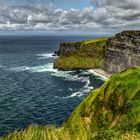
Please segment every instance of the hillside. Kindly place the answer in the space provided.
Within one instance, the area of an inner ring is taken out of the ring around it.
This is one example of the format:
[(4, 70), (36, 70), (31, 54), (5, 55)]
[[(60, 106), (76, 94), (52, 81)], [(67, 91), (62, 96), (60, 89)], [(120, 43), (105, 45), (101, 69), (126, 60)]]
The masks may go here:
[(88, 97), (77, 107), (70, 117), (67, 122), (64, 123), (62, 127), (58, 128), (53, 127), (49, 126), (31, 126), (27, 129), (23, 131), (13, 133), (1, 139), (4, 140), (75, 140), (89, 140), (93, 139), (98, 140), (140, 140), (140, 68), (132, 68), (114, 75), (100, 88), (92, 91)]
[(106, 45), (108, 38), (96, 38), (98, 39), (93, 39), (80, 42), (69, 42), (61, 43), (60, 48), (60, 49), (58, 52), (58, 53), (60, 56), (54, 63), (54, 68), (58, 68), (60, 70), (69, 70), (86, 69), (95, 68), (99, 68), (103, 67), (104, 62), (105, 54)]
[[(134, 131), (139, 131), (140, 129), (140, 68), (133, 68), (118, 74), (116, 74), (112, 76), (110, 80), (109, 80), (99, 89), (94, 90), (78, 107), (73, 113), (69, 120), (68, 121), (65, 126), (65, 128), (69, 128), (69, 129), (73, 134), (76, 130), (78, 134), (83, 128), (83, 134), (87, 130), (91, 132), (91, 138), (94, 133), (96, 137), (100, 136), (100, 131), (105, 130), (107, 130), (112, 131), (113, 129), (116, 131), (121, 131), (121, 133), (130, 133)], [(106, 135), (105, 133), (104, 138)]]

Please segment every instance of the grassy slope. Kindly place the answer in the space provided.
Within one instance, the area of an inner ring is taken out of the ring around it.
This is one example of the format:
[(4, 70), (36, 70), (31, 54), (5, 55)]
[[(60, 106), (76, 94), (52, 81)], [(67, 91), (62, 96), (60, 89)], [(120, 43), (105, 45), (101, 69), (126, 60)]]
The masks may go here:
[[(100, 130), (111, 130), (116, 129), (117, 132), (121, 132), (122, 133), (138, 131), (140, 130), (140, 68), (138, 69), (131, 69), (125, 72), (118, 74), (116, 74), (99, 89), (96, 90), (91, 93), (78, 107), (72, 115), (68, 121), (65, 126), (66, 128), (70, 128), (71, 133), (75, 132), (76, 129), (79, 134), (82, 128), (84, 131), (89, 130), (91, 135), (92, 133), (96, 134), (97, 138), (100, 134)], [(106, 134), (105, 133), (104, 137), (108, 135)], [(79, 121), (81, 125), (82, 124), (80, 127), (79, 123)], [(109, 134), (111, 134), (110, 131)]]
[(107, 43), (108, 38), (96, 38), (98, 39), (94, 39), (85, 41), (82, 42), (80, 49), (77, 53), (68, 55), (66, 56), (60, 56), (56, 61), (56, 63), (59, 69), (67, 70), (76, 69), (82, 69), (97, 68), (102, 67), (104, 61), (105, 49), (106, 41)]
[(140, 68), (133, 68), (118, 74), (113, 75), (100, 89), (94, 90), (76, 109), (68, 120), (61, 128), (57, 128), (45, 126), (31, 126), (27, 129), (21, 132), (16, 132), (7, 136), (2, 140), (89, 140), (93, 139), (98, 140), (139, 140), (140, 138)]

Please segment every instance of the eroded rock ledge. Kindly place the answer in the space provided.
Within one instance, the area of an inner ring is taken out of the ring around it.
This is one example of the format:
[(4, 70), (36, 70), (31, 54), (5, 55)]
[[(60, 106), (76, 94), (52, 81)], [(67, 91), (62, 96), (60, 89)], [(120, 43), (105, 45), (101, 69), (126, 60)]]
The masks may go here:
[(127, 68), (135, 66), (139, 66), (140, 64), (140, 31), (123, 31), (123, 32), (116, 34), (116, 36), (109, 39), (107, 45), (107, 47), (105, 55), (105, 70), (110, 73), (115, 73), (120, 72)]

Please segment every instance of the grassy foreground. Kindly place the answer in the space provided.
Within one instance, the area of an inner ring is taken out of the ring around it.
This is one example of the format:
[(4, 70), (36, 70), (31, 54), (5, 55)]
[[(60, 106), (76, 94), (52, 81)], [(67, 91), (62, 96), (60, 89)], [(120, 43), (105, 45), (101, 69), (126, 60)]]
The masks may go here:
[(100, 38), (94, 39), (83, 41), (81, 43), (80, 50), (73, 54), (70, 54), (66, 56), (61, 56), (57, 59), (55, 63), (56, 63), (58, 69), (67, 70), (81, 69), (98, 68), (102, 67), (103, 65), (105, 53), (105, 49), (108, 38), (103, 37), (105, 38)]
[(62, 127), (58, 128), (51, 126), (29, 126), (26, 130), (19, 132), (15, 132), (4, 137), (0, 140), (140, 140), (140, 68), (132, 68), (121, 73), (113, 75), (102, 87), (93, 91), (75, 110), (70, 117), (67, 122), (64, 123)]

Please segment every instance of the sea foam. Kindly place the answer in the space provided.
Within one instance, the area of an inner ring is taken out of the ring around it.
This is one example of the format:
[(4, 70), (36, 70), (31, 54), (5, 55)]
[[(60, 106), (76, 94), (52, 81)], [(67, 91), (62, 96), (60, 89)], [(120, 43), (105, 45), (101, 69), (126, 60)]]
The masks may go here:
[(104, 81), (107, 81), (109, 78), (99, 73), (98, 73), (92, 69), (91, 69), (89, 70), (88, 71), (88, 72), (96, 76), (100, 79)]
[(63, 97), (64, 98), (72, 98), (78, 96), (76, 97), (81, 97), (86, 94), (90, 92), (90, 91), (94, 89), (94, 87), (90, 86), (90, 80), (88, 76), (87, 78), (85, 78), (83, 82), (85, 82), (85, 85), (78, 91), (73, 93), (69, 96)]
[[(61, 98), (66, 99), (76, 97), (80, 97), (84, 96), (84, 95), (89, 93), (94, 87), (93, 88), (90, 84), (90, 77), (88, 76), (85, 77), (84, 74), (82, 77), (82, 74), (84, 71), (79, 74), (80, 73), (76, 74), (77, 73), (73, 74), (75, 73), (71, 71), (68, 72), (58, 71), (57, 72), (53, 74), (51, 74), (55, 76), (64, 78), (65, 80), (72, 81), (78, 81), (84, 83), (84, 85), (81, 89), (77, 91), (72, 93), (71, 95), (64, 97)], [(73, 91), (72, 88), (71, 91)]]
[(40, 72), (57, 72), (57, 69), (53, 69), (53, 63), (48, 63), (44, 65), (36, 66), (32, 67), (24, 66), (13, 68), (10, 69), (10, 70), (18, 72), (28, 71), (33, 73)]
[(57, 57), (52, 55), (55, 53), (45, 53), (43, 54), (38, 54), (36, 55), (40, 58), (38, 59), (44, 59)]

